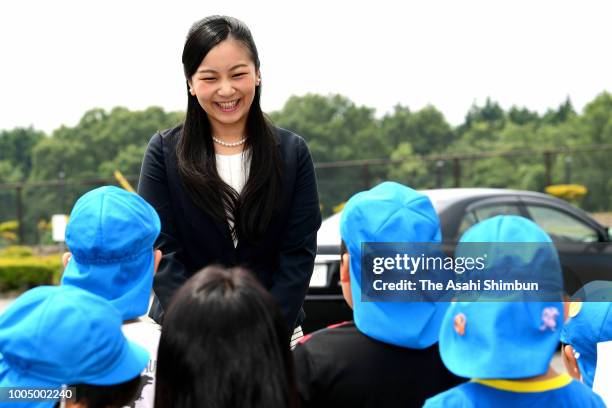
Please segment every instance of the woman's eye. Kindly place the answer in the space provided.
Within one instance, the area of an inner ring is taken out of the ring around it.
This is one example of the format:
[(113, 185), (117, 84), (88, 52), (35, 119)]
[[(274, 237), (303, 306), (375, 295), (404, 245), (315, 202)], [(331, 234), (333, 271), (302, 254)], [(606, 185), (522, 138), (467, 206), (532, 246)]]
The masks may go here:
[(241, 77), (247, 74), (245, 73), (236, 73), (238, 74), (234, 74), (233, 77), (237, 78), (239, 77)]
[(202, 78), (202, 80), (208, 82), (212, 82), (216, 80), (216, 78), (210, 77), (206, 78)]

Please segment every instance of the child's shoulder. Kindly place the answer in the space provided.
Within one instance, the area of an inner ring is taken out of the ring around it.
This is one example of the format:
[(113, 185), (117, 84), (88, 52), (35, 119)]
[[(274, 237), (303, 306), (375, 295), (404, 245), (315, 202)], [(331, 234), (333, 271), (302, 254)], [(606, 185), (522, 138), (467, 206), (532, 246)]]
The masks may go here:
[(298, 342), (298, 346), (308, 345), (309, 346), (317, 346), (321, 343), (336, 342), (340, 339), (340, 343), (344, 337), (348, 336), (351, 337), (358, 333), (358, 332), (353, 321), (346, 321), (340, 323), (334, 324), (318, 330), (302, 337)]
[(601, 397), (594, 392), (591, 388), (580, 382), (573, 379), (567, 386), (561, 389), (563, 398), (561, 398), (563, 403), (568, 404), (563, 406), (600, 407), (604, 407), (606, 406)]
[(466, 382), (437, 395), (426, 400), (424, 408), (452, 407), (465, 408), (472, 408), (477, 405), (473, 402), (477, 400), (474, 398), (477, 394), (477, 384), (469, 382)]

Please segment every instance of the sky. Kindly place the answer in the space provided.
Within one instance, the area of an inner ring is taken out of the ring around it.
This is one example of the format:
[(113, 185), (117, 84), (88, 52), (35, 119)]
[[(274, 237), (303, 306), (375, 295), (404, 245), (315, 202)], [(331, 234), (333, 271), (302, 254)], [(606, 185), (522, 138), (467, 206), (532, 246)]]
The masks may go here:
[(155, 105), (170, 111), (186, 109), (186, 91), (180, 58), (186, 34), (192, 23), (209, 14), (229, 14), (242, 20), (250, 27), (260, 54), (262, 78), (262, 108), (268, 112), (281, 109), (290, 96), (311, 93), (345, 95), (356, 103), (374, 108), (380, 117), (399, 103), (415, 111), (430, 104), (439, 109), (453, 126), (461, 123), (472, 103), (483, 104), (487, 97), (499, 102), (504, 109), (519, 105), (542, 113), (561, 104), (568, 96), (579, 111), (601, 92), (612, 91), (612, 1), (520, 0), (395, 0), (357, 1), (334, 0), (284, 1), (167, 1), (145, 0), (67, 1), (18, 0), (0, 2), (0, 130), (28, 126), (50, 133), (61, 125), (74, 126), (87, 110), (98, 107), (108, 110), (119, 105), (136, 111)]

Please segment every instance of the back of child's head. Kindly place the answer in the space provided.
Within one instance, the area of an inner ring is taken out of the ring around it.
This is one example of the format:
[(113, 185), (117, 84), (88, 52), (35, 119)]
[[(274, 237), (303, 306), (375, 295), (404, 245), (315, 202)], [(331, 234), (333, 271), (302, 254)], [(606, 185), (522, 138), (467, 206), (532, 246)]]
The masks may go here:
[(240, 268), (226, 269), (215, 266), (209, 266), (189, 279), (173, 297), (164, 318), (158, 354), (155, 407), (189, 408), (195, 406), (234, 407), (293, 407), (296, 402), (296, 387), (285, 322), (281, 311), (274, 298), (262, 287), (251, 273)]
[(340, 224), (341, 237), (350, 255), (350, 275), (355, 325), (362, 333), (386, 343), (413, 348), (426, 348), (437, 342), (440, 323), (448, 304), (431, 302), (361, 302), (361, 267), (362, 243), (370, 242), (407, 243), (441, 243), (441, 232), (438, 217), (428, 197), (410, 188), (395, 182), (385, 182), (373, 188), (359, 193), (350, 198), (344, 207)]
[[(487, 379), (498, 378), (511, 379), (531, 377), (546, 373), (555, 350), (558, 345), (563, 322), (562, 285), (562, 276), (557, 252), (549, 236), (531, 220), (517, 216), (498, 216), (478, 223), (465, 232), (459, 242), (484, 243), (483, 247), (495, 247), (496, 256), (486, 270), (494, 280), (497, 271), (503, 269), (505, 276), (512, 275), (512, 270), (529, 271), (531, 265), (533, 274), (545, 273), (548, 282), (559, 288), (559, 292), (549, 292), (546, 301), (527, 301), (520, 295), (508, 298), (489, 298), (485, 295), (477, 302), (455, 302), (449, 308), (444, 318), (440, 333), (440, 352), (444, 363), (451, 372), (462, 377)], [(501, 243), (541, 243), (531, 248), (499, 245)], [(545, 265), (550, 270), (542, 271), (540, 265)], [(557, 299), (550, 299), (552, 293)], [(499, 243), (493, 246), (489, 243)]]
[(155, 210), (143, 199), (136, 194), (113, 186), (107, 186), (92, 190), (81, 197), (76, 203), (71, 213), (66, 232), (66, 243), (72, 254), (62, 277), (62, 284), (76, 286), (108, 299), (121, 313), (124, 320), (132, 319), (145, 314), (148, 307), (153, 282), (154, 266), (153, 245), (160, 232), (160, 220)]
[(592, 387), (598, 362), (597, 353), (597, 343), (612, 341), (612, 302), (601, 300), (608, 299), (612, 291), (612, 281), (593, 281), (586, 285), (573, 296), (578, 300), (571, 302), (569, 309), (569, 318), (564, 325), (561, 336), (561, 341), (573, 347), (577, 364), (583, 381), (587, 386)]
[[(28, 291), (15, 300), (0, 318), (0, 387), (48, 388), (59, 389), (64, 385), (77, 387), (75, 397), (93, 407), (103, 401), (114, 403), (116, 407), (129, 403), (138, 384), (141, 372), (148, 362), (148, 352), (125, 338), (121, 331), (122, 317), (107, 300), (77, 288), (68, 286), (62, 287), (43, 286)], [(107, 394), (112, 394), (113, 399), (97, 400), (79, 387), (83, 384), (97, 386)], [(55, 401), (42, 401), (38, 403), (32, 402), (29, 406), (52, 407)]]

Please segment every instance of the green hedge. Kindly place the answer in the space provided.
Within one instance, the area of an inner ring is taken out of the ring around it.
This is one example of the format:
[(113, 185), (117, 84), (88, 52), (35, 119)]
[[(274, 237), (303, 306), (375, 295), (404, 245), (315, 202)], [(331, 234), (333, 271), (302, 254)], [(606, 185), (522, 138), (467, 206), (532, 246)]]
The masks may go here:
[(23, 291), (39, 285), (43, 285), (58, 284), (60, 279), (62, 270), (60, 256), (58, 255), (43, 257), (26, 257), (20, 258), (4, 257), (0, 258), (0, 292), (13, 291)]
[(9, 246), (1, 250), (0, 251), (0, 258), (25, 258), (33, 256), (33, 251), (30, 247), (24, 246), (19, 246), (15, 245), (13, 246)]

